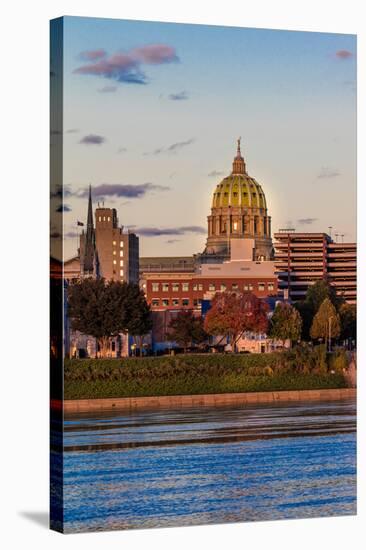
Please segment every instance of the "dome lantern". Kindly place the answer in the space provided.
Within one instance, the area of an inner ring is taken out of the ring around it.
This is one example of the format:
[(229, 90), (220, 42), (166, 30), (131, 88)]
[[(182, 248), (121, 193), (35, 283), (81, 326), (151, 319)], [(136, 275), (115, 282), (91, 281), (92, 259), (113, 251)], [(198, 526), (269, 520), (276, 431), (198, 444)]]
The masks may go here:
[(241, 155), (241, 151), (240, 147), (241, 137), (239, 137), (237, 141), (237, 154), (233, 161), (232, 174), (235, 175), (242, 175), (246, 174), (246, 167), (244, 159)]

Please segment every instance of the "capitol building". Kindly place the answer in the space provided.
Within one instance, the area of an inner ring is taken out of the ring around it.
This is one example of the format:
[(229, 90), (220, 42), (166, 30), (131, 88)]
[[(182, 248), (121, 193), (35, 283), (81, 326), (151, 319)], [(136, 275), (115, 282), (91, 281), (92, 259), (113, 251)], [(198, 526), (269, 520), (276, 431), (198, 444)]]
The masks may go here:
[(269, 260), (273, 258), (273, 250), (271, 236), (271, 219), (268, 214), (265, 194), (260, 184), (248, 174), (245, 161), (241, 154), (239, 137), (237, 144), (237, 153), (233, 161), (231, 174), (224, 178), (215, 188), (212, 200), (211, 213), (208, 217), (208, 237), (202, 260), (213, 259), (213, 261), (229, 259), (230, 255), (230, 241), (240, 239), (254, 240), (253, 260)]

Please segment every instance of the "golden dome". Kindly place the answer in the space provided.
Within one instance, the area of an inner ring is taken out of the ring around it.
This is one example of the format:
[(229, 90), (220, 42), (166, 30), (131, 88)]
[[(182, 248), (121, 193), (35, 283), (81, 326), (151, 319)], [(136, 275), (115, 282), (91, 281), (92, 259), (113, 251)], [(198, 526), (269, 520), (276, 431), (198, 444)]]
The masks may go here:
[(232, 174), (224, 178), (217, 186), (214, 192), (212, 202), (212, 208), (229, 207), (238, 207), (261, 208), (266, 209), (267, 207), (264, 193), (258, 182), (253, 178), (247, 175), (238, 174), (236, 175)]

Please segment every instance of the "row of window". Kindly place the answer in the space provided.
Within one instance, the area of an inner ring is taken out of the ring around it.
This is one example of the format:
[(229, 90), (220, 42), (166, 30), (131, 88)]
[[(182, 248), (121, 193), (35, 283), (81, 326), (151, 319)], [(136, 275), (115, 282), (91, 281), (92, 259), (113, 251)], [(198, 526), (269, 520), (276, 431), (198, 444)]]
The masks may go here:
[[(152, 283), (152, 292), (160, 292), (160, 284), (161, 284), (161, 290), (164, 292), (169, 292), (171, 287), (172, 292), (179, 292), (180, 288), (184, 291), (189, 291), (190, 284), (189, 283)], [(267, 286), (268, 291), (274, 291), (274, 283), (270, 282), (269, 283), (259, 282), (257, 286), (258, 291), (265, 291)], [(217, 290), (224, 291), (228, 289), (227, 285), (223, 283), (219, 285), (215, 285), (213, 282), (208, 285), (208, 291), (215, 291)], [(247, 291), (253, 291), (255, 286), (251, 283), (245, 283), (242, 288), (242, 290)], [(192, 285), (193, 291), (203, 291), (203, 283), (195, 283)], [(231, 290), (236, 291), (240, 291), (238, 283), (232, 283)]]
[[(120, 241), (120, 246), (122, 249), (124, 245), (123, 241)], [(117, 242), (115, 241), (113, 241), (113, 246), (116, 246), (117, 244)]]
[[(119, 256), (122, 257), (123, 257), (124, 253), (123, 255), (123, 250), (120, 250), (120, 252)], [(113, 250), (113, 255), (115, 256), (117, 255), (117, 251), (115, 250)]]
[[(165, 307), (172, 306), (189, 306), (190, 302), (189, 298), (184, 298), (180, 301), (179, 299), (174, 299), (170, 300), (168, 299), (162, 299), (161, 301), (161, 305)], [(199, 299), (194, 299), (192, 302), (194, 307), (200, 306), (203, 300)], [(158, 299), (153, 299), (151, 303), (153, 307), (159, 307), (160, 305), (160, 300)]]

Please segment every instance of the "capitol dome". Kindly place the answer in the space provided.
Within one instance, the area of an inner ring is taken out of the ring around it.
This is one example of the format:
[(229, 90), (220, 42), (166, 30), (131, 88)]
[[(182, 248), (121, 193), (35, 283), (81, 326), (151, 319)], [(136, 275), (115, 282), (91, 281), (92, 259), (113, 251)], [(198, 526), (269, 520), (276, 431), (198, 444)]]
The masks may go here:
[(232, 172), (219, 183), (214, 190), (211, 207), (211, 213), (208, 217), (208, 237), (204, 255), (210, 255), (218, 257), (224, 260), (230, 256), (230, 239), (250, 239), (254, 240), (253, 259), (258, 260), (271, 260), (273, 253), (271, 234), (271, 219), (268, 215), (265, 195), (261, 186), (254, 178), (248, 175), (245, 161), (241, 154), (239, 137), (237, 144), (237, 153), (233, 161)]

